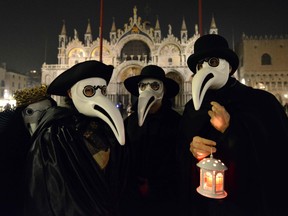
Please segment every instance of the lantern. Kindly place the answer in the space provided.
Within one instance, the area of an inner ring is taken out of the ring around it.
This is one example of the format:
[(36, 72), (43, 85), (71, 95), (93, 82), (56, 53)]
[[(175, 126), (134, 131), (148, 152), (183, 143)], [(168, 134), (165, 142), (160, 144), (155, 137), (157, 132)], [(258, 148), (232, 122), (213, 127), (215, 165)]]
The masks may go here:
[(199, 168), (200, 166), (200, 186), (197, 188), (197, 192), (204, 196), (211, 198), (219, 199), (224, 198), (228, 195), (227, 194), (224, 190), (224, 173), (227, 168), (224, 163), (220, 160), (218, 159), (214, 159), (212, 154), (211, 153), (210, 158), (205, 158), (196, 164)]

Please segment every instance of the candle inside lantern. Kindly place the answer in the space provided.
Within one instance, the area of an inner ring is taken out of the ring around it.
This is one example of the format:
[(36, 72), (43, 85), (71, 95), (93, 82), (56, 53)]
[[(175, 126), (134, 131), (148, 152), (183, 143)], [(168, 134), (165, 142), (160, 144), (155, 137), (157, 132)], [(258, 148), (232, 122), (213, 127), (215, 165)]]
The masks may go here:
[(218, 173), (216, 176), (216, 191), (224, 190), (223, 189), (223, 177), (222, 173)]
[[(216, 191), (222, 190), (223, 186), (223, 177), (222, 173), (218, 173), (216, 176)], [(206, 184), (206, 186), (212, 188), (213, 184), (213, 174), (209, 172), (206, 172), (205, 175), (204, 181)]]
[(210, 172), (206, 172), (205, 174), (204, 181), (206, 184), (206, 186), (211, 187), (212, 187), (212, 178), (213, 178), (211, 173)]

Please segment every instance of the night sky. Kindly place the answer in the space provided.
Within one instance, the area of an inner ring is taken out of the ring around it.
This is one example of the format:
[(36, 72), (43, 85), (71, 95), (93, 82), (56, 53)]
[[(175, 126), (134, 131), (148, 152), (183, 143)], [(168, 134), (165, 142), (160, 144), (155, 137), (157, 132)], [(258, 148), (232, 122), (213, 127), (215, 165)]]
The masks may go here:
[[(65, 20), (67, 32), (68, 36), (73, 37), (73, 30), (77, 30), (80, 40), (83, 40), (89, 18), (92, 28), (93, 40), (97, 39), (99, 27), (100, 0), (0, 0), (0, 63), (5, 62), (7, 69), (20, 72), (27, 72), (31, 70), (40, 70), (43, 63), (52, 64), (57, 64), (58, 40), (58, 36), (62, 28), (63, 20)], [(240, 40), (243, 33), (249, 36), (280, 35), (288, 35), (288, 0), (202, 0), (203, 10), (203, 33), (207, 32), (209, 28), (212, 16), (213, 14), (220, 34), (227, 38), (231, 46), (233, 38), (235, 43)], [(194, 33), (194, 27), (198, 20), (198, 0), (179, 0), (171, 3), (167, 0), (103, 0), (104, 4), (103, 30), (104, 38), (108, 40), (113, 18), (114, 16), (117, 29), (123, 27), (133, 15), (133, 6), (137, 6), (137, 14), (144, 20), (150, 20), (154, 27), (156, 18), (158, 16), (162, 32), (162, 36), (166, 36), (168, 31), (168, 24), (172, 24), (172, 32), (175, 36), (179, 36), (180, 29), (183, 17), (185, 18), (189, 36), (190, 38)]]

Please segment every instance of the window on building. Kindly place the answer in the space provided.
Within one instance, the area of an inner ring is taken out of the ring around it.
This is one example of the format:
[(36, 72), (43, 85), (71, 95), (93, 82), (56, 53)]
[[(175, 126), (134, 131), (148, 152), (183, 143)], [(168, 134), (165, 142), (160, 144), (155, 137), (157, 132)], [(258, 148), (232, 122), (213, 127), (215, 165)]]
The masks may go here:
[(280, 89), (282, 89), (282, 82), (277, 82), (277, 87)]
[(5, 87), (5, 80), (1, 80), (1, 87)]
[(138, 40), (132, 40), (134, 41), (129, 41), (129, 42), (125, 44), (121, 52), (121, 57), (122, 61), (127, 60), (145, 60), (148, 62), (150, 59), (150, 50), (147, 44), (142, 41)]
[(168, 64), (171, 65), (172, 65), (173, 60), (171, 59), (173, 58), (168, 58)]
[(268, 54), (266, 53), (262, 55), (261, 60), (261, 65), (271, 65), (271, 56)]

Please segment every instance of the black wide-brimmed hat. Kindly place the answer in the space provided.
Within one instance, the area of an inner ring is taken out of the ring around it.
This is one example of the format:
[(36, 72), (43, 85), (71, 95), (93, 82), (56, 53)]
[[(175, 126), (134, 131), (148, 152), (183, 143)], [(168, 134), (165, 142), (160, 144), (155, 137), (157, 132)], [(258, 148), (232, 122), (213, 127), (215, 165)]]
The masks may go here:
[(234, 51), (230, 49), (228, 43), (226, 39), (219, 35), (213, 34), (206, 34), (208, 35), (204, 35), (197, 39), (194, 45), (194, 54), (190, 55), (187, 61), (188, 66), (190, 70), (194, 73), (196, 73), (196, 66), (199, 61), (204, 59), (208, 57), (216, 57), (224, 59), (229, 62), (229, 63), (232, 68), (230, 75), (231, 75), (237, 70), (239, 63), (239, 59), (237, 55)]
[(152, 78), (157, 79), (163, 82), (164, 85), (166, 90), (165, 95), (167, 98), (171, 98), (177, 95), (179, 91), (179, 86), (177, 82), (172, 79), (166, 77), (165, 74), (164, 70), (160, 67), (155, 65), (149, 65), (142, 68), (141, 73), (140, 75), (135, 76), (127, 78), (124, 82), (124, 84), (127, 90), (133, 95), (138, 97), (139, 95), (138, 88), (138, 84), (142, 79), (147, 78)]
[(79, 63), (73, 66), (69, 69), (65, 71), (54, 79), (50, 85), (48, 86), (47, 93), (50, 94), (63, 96), (67, 96), (67, 90), (68, 90), (75, 84), (79, 81), (88, 78), (97, 77), (105, 79), (108, 85), (112, 75), (114, 67), (111, 65), (107, 65), (101, 62), (94, 60), (90, 60), (92, 61), (87, 61)]

